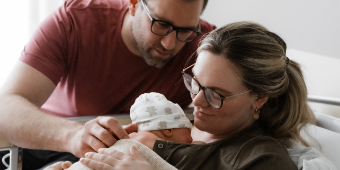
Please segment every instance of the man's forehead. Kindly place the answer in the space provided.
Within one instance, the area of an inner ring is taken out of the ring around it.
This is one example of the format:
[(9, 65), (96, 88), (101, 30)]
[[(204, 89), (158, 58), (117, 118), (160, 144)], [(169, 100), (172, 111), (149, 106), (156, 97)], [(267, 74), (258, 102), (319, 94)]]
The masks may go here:
[(177, 27), (186, 27), (197, 28), (198, 22), (199, 24), (199, 19), (203, 4), (203, 0), (189, 0), (191, 1), (185, 0), (147, 0), (147, 7), (149, 8), (151, 16), (156, 19), (167, 22)]

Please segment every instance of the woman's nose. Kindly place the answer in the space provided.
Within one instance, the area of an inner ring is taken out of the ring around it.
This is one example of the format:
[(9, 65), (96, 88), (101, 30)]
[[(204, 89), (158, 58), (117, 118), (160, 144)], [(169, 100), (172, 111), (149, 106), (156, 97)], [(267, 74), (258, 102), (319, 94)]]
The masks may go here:
[(194, 95), (195, 94), (191, 94), (191, 97), (193, 101), (193, 103), (192, 101), (193, 105), (203, 107), (208, 107), (209, 105), (209, 104), (205, 97), (204, 92), (203, 90), (200, 90), (198, 94)]

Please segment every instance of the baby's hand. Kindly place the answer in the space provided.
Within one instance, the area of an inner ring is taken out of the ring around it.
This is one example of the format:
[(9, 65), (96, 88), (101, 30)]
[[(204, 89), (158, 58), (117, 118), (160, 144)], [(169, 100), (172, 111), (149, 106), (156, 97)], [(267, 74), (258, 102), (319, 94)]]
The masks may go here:
[(203, 145), (206, 144), (205, 142), (201, 141), (193, 141), (191, 144)]

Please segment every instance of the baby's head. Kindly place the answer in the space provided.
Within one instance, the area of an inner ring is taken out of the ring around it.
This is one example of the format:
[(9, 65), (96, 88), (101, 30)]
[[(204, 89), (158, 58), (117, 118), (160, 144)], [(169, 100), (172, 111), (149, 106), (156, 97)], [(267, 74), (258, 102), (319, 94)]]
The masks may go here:
[(139, 96), (135, 101), (130, 110), (130, 115), (132, 122), (138, 124), (138, 131), (149, 131), (153, 133), (159, 137), (165, 140), (183, 143), (192, 143), (191, 130), (192, 126), (189, 120), (185, 115), (183, 111), (179, 105), (167, 100), (165, 96), (158, 93), (152, 92), (150, 93), (145, 93)]

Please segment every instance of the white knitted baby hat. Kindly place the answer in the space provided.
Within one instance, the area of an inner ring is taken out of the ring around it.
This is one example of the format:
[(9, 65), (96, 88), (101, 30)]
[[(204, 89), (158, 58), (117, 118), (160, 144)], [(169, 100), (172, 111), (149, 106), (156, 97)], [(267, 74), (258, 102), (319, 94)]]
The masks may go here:
[(132, 122), (138, 124), (138, 131), (143, 130), (155, 130), (177, 128), (191, 128), (192, 125), (189, 120), (185, 115), (181, 107), (177, 104), (172, 103), (172, 102), (167, 100), (165, 96), (158, 93), (153, 92), (149, 93), (145, 93), (141, 95), (136, 99), (134, 104), (130, 107), (130, 115)]

